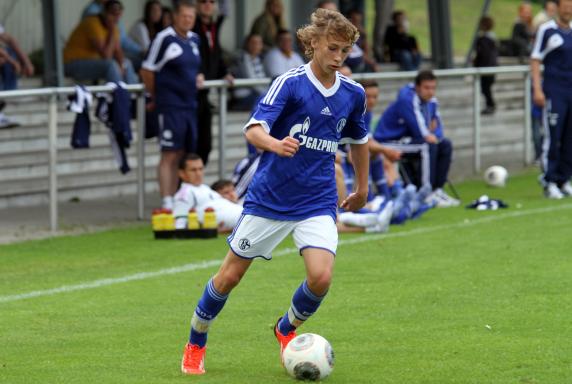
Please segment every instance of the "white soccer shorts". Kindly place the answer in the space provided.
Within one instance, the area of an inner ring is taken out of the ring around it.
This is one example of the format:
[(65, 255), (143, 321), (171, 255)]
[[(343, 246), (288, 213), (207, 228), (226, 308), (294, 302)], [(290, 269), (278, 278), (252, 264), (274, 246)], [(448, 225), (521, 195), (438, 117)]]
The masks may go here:
[(335, 255), (338, 241), (338, 234), (336, 225), (332, 217), (327, 215), (317, 216), (299, 221), (284, 221), (269, 219), (252, 215), (243, 215), (239, 221), (232, 234), (228, 237), (227, 241), (232, 251), (239, 256), (245, 258), (252, 258), (261, 257), (268, 260), (272, 259), (272, 252), (285, 237), (292, 232), (295, 244), (300, 251), (306, 248), (317, 248), (324, 249)]

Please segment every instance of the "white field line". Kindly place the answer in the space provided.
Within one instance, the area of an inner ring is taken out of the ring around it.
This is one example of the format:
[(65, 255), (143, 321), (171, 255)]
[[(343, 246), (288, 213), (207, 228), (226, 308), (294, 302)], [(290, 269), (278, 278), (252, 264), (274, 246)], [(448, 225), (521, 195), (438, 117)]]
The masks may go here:
[[(223, 260), (211, 260), (187, 264), (181, 266), (164, 269), (152, 272), (143, 272), (116, 278), (109, 278), (92, 281), (74, 285), (65, 285), (60, 287), (44, 290), (33, 291), (25, 293), (12, 295), (0, 296), (0, 303), (13, 302), (37, 297), (48, 296), (64, 293), (98, 288), (126, 282), (135, 281), (192, 271), (206, 269), (212, 267), (219, 266)], [(403, 237), (477, 225), (494, 221), (538, 214), (542, 214), (572, 208), (572, 204), (567, 204), (550, 207), (518, 211), (475, 219), (471, 220), (467, 219), (458, 223), (420, 228), (396, 233), (378, 234), (372, 234), (339, 241), (339, 246), (343, 246), (391, 238)], [(298, 253), (298, 248), (284, 248), (273, 253), (273, 257), (283, 256), (289, 254), (294, 254)]]

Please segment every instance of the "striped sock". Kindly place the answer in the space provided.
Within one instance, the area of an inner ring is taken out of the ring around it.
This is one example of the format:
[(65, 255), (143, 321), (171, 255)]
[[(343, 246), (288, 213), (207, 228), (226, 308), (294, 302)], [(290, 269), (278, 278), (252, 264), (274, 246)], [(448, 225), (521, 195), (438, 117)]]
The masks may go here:
[(290, 308), (282, 318), (278, 325), (279, 331), (284, 335), (286, 335), (294, 330), (301, 325), (312, 315), (313, 315), (320, 305), (325, 296), (318, 296), (311, 292), (307, 285), (307, 281), (304, 281), (298, 288), (294, 294)]
[(207, 333), (211, 323), (222, 309), (229, 295), (223, 295), (216, 291), (212, 278), (208, 282), (201, 298), (196, 308), (191, 321), (191, 328), (189, 340), (190, 343), (202, 347), (206, 346), (207, 337)]

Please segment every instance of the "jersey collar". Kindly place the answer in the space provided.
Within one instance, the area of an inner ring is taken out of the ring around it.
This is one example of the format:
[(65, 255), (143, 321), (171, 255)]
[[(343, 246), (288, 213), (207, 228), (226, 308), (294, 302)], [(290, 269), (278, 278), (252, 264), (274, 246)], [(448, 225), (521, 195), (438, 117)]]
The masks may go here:
[(309, 63), (304, 65), (306, 74), (309, 79), (312, 83), (317, 89), (324, 97), (330, 97), (336, 93), (340, 85), (340, 80), (337, 72), (336, 72), (334, 85), (328, 89), (323, 86), (323, 85), (317, 78), (312, 71)]

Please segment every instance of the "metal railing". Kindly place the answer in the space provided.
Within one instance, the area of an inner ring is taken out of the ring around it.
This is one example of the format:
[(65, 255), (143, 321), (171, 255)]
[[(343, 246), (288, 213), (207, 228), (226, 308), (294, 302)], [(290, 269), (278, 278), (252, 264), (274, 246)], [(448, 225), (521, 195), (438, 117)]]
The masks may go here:
[[(474, 149), (474, 170), (478, 173), (481, 169), (481, 158), (480, 83), (482, 75), (513, 74), (522, 74), (524, 85), (524, 164), (530, 164), (532, 151), (531, 142), (531, 78), (528, 66), (506, 66), (504, 67), (452, 69), (448, 70), (434, 70), (435, 75), (439, 78), (472, 76), (473, 80), (473, 127)], [(60, 97), (75, 94), (75, 87), (62, 87), (7, 91), (0, 92), (0, 100), (34, 96), (47, 98), (48, 106), (48, 183), (50, 226), (51, 232), (56, 232), (58, 228), (58, 200), (57, 155), (58, 112), (57, 104)], [(137, 219), (143, 219), (145, 206), (145, 168), (144, 164), (145, 156), (145, 106), (144, 89), (142, 84), (126, 86), (127, 91), (136, 95), (137, 113), (137, 182)], [(205, 88), (219, 89), (218, 100), (219, 115), (218, 124), (219, 133), (218, 138), (218, 173), (220, 178), (224, 178), (227, 111), (227, 106), (229, 83), (223, 80), (205, 81)], [(386, 80), (413, 79), (418, 72), (383, 72), (380, 73), (354, 74), (353, 78), (358, 81), (367, 80), (381, 81)], [(236, 79), (233, 86), (236, 88), (270, 84), (271, 79)], [(87, 86), (87, 91), (109, 93), (113, 91), (110, 86)]]

